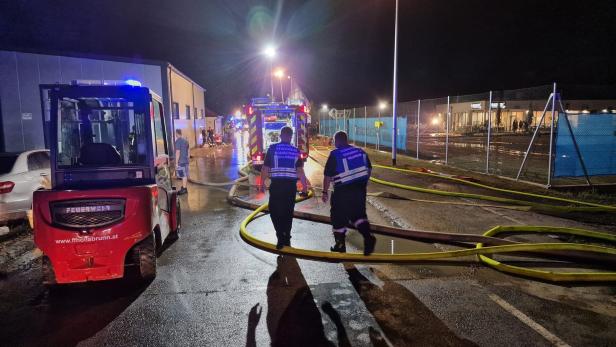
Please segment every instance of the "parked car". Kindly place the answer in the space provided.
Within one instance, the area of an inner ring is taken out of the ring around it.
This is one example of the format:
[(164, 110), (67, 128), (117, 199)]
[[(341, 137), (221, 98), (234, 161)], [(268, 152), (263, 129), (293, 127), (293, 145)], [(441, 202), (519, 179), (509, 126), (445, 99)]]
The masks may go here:
[(25, 219), (29, 210), (31, 210), (33, 192), (37, 190), (50, 188), (50, 159), (48, 150), (34, 150), (21, 153), (0, 153), (0, 226), (16, 220)]

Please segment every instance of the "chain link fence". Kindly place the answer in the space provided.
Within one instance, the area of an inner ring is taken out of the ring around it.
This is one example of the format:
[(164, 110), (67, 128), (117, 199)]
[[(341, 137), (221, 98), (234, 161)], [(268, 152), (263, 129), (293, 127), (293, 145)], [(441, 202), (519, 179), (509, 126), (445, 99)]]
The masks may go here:
[[(557, 86), (555, 84), (521, 89), (494, 91), (468, 95), (460, 95), (398, 103), (398, 130), (395, 139), (398, 153), (421, 159), (477, 172), (486, 173), (553, 186), (550, 154), (554, 155), (553, 147), (560, 114), (578, 114), (594, 112), (612, 112), (616, 107), (616, 94), (595, 87), (583, 88), (579, 86), (558, 86), (555, 100), (550, 97)], [(392, 135), (392, 116), (391, 105), (377, 105), (335, 109), (320, 109), (316, 117), (319, 134), (331, 137), (336, 131), (343, 130), (349, 134), (350, 141), (356, 145), (389, 152), (393, 146)], [(560, 184), (575, 184), (585, 182), (583, 178), (558, 178)], [(555, 119), (552, 128), (552, 113)]]

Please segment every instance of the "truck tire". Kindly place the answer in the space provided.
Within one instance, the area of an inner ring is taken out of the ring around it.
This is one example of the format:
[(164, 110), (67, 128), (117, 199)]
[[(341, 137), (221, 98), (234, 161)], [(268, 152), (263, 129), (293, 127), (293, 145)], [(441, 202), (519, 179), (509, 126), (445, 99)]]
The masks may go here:
[(179, 234), (180, 232), (182, 219), (181, 218), (181, 207), (180, 200), (176, 198), (175, 218), (176, 222), (176, 227), (175, 229), (170, 231), (168, 238), (172, 241), (179, 239)]
[(156, 275), (157, 264), (156, 253), (156, 242), (155, 237), (153, 232), (151, 235), (142, 241), (134, 247), (133, 252), (135, 258), (135, 262), (138, 266), (139, 269), (138, 276), (140, 280), (147, 281), (154, 279)]
[(55, 273), (49, 257), (45, 256), (42, 256), (41, 259), (42, 281), (44, 286), (49, 287), (51, 287), (57, 284)]

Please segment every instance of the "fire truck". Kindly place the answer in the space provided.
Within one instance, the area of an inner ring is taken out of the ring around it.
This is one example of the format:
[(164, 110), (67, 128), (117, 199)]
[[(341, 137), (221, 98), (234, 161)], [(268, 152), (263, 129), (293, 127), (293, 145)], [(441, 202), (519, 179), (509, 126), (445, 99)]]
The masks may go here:
[(280, 130), (285, 126), (290, 126), (293, 130), (293, 137), (291, 143), (297, 147), (300, 151), (302, 160), (306, 160), (309, 153), (308, 125), (310, 122), (310, 117), (308, 107), (301, 101), (292, 101), (288, 103), (276, 102), (271, 102), (269, 98), (253, 98), (250, 103), (246, 106), (245, 112), (247, 119), (249, 134), (249, 159), (255, 169), (259, 170), (264, 163), (265, 155), (270, 145), (276, 143), (280, 142)]
[(49, 85), (43, 104), (47, 103), (50, 132), (51, 190), (35, 191), (33, 199), (33, 214), (34, 242), (43, 253), (42, 262), (43, 281), (46, 285), (105, 280), (124, 277), (126, 270), (131, 269), (142, 280), (153, 279), (156, 274), (157, 253), (165, 240), (177, 238), (181, 223), (181, 207), (175, 188), (170, 183), (169, 154), (172, 150), (167, 139), (166, 122), (170, 121), (163, 110), (161, 98), (148, 89), (137, 85), (75, 85)]

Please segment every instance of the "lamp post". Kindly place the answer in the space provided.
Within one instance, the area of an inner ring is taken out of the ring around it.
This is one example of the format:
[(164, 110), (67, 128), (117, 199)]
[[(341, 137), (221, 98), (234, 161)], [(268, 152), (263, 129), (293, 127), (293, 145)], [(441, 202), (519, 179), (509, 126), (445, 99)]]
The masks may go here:
[(278, 68), (274, 73), (274, 76), (278, 78), (280, 83), (281, 96), (281, 100), (284, 104), (284, 96), (282, 80), (285, 75), (284, 71), (282, 68)]
[[(328, 105), (327, 104), (323, 104), (321, 107), (321, 112), (327, 114), (328, 109)], [(319, 133), (321, 134), (322, 125), (323, 117), (321, 117), (321, 119), (319, 123)], [(324, 132), (323, 135), (325, 135)]]
[(262, 54), (266, 56), (268, 58), (269, 62), (269, 75), (271, 90), (271, 94), (272, 101), (274, 100), (274, 96), (273, 75), (272, 77), (273, 69), (273, 61), (277, 55), (277, 51), (276, 47), (272, 44), (268, 44), (263, 50)]
[(399, 4), (399, 0), (396, 0), (395, 5), (395, 23), (394, 46), (393, 76), (393, 89), (392, 112), (392, 165), (396, 167), (397, 143), (397, 88), (397, 67), (398, 33), (398, 20)]

